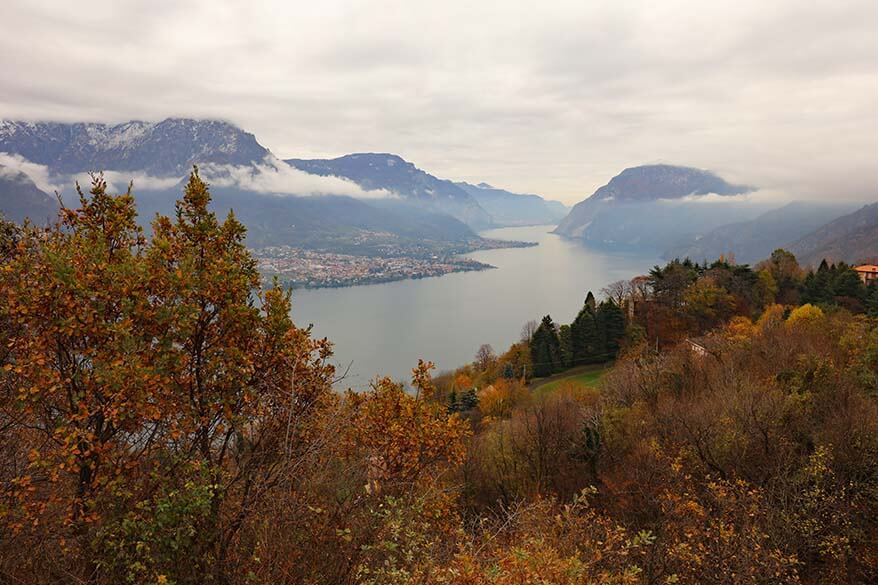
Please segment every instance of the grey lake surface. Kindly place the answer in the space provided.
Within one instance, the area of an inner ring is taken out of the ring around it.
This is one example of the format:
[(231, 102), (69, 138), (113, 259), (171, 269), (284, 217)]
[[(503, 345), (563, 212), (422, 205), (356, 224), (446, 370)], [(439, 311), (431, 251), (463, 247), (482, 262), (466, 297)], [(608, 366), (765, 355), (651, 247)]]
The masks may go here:
[(334, 360), (341, 373), (352, 363), (347, 377), (338, 386), (363, 390), (377, 374), (407, 381), (419, 358), (435, 362), (438, 371), (452, 369), (471, 361), (480, 345), (489, 342), (499, 354), (519, 338), (523, 323), (550, 314), (557, 323), (570, 323), (580, 308), (589, 289), (596, 293), (608, 283), (642, 274), (660, 261), (658, 255), (620, 254), (598, 251), (549, 233), (555, 226), (533, 226), (490, 230), (481, 233), (486, 237), (539, 242), (537, 247), (481, 251), (466, 255), (497, 267), (493, 270), (453, 274), (440, 277), (345, 288), (294, 291), (292, 317), (298, 326), (313, 324), (315, 336), (329, 338), (335, 345)]

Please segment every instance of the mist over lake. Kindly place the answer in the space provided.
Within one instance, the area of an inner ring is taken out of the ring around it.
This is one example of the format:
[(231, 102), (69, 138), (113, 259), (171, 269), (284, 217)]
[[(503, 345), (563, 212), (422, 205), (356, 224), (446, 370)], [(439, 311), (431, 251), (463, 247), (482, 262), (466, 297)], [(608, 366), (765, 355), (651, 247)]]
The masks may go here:
[(338, 386), (364, 389), (376, 374), (407, 380), (419, 358), (435, 362), (438, 371), (452, 369), (472, 360), (480, 344), (489, 342), (499, 354), (518, 339), (522, 326), (526, 321), (550, 314), (557, 323), (568, 323), (576, 316), (589, 289), (596, 294), (608, 283), (642, 274), (660, 261), (658, 254), (614, 253), (594, 249), (550, 233), (554, 226), (545, 225), (488, 230), (480, 233), (485, 237), (539, 242), (537, 247), (480, 251), (466, 256), (498, 267), (494, 270), (453, 274), (442, 277), (336, 289), (296, 290), (293, 296), (293, 319), (299, 327), (313, 323), (316, 336), (329, 338), (335, 345), (335, 359), (342, 373), (352, 361), (348, 377)]

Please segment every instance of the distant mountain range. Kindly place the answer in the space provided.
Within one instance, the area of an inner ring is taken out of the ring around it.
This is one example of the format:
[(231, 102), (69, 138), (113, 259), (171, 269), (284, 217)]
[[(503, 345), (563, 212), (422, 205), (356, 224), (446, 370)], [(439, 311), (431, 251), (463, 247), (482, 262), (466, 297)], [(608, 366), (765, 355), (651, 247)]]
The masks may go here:
[[(43, 166), (52, 183), (69, 189), (76, 174), (104, 170), (125, 182), (135, 177), (135, 194), (144, 217), (147, 211), (172, 212), (174, 200), (181, 195), (182, 181), (195, 163), (202, 167), (202, 174), (212, 183), (217, 202), (231, 208), (251, 227), (248, 240), (254, 243), (288, 244), (350, 245), (370, 237), (372, 242), (429, 239), (454, 243), (478, 239), (474, 230), (500, 226), (542, 223), (559, 215), (545, 212), (560, 205), (532, 195), (520, 195), (500, 190), (505, 205), (486, 203), (499, 213), (495, 219), (468, 190), (448, 180), (437, 178), (394, 154), (353, 154), (330, 160), (278, 159), (252, 135), (225, 121), (174, 118), (158, 122), (133, 121), (119, 124), (0, 121), (0, 153), (6, 153), (21, 161)], [(55, 199), (39, 191), (31, 180), (26, 188), (21, 176), (12, 177), (10, 168), (0, 183), (0, 212), (19, 221), (26, 217), (44, 219)], [(283, 172), (282, 166), (315, 176), (339, 178), (317, 194), (273, 190)], [(350, 196), (356, 190), (387, 192), (386, 201)], [(269, 179), (257, 187), (252, 186), (261, 178)]]
[(831, 220), (851, 211), (855, 206), (849, 204), (837, 204), (797, 201), (769, 211), (750, 221), (731, 223), (719, 227), (682, 245), (672, 248), (663, 255), (666, 259), (687, 257), (697, 261), (712, 260), (722, 256), (733, 256), (737, 262), (752, 264), (766, 258), (777, 248), (788, 248), (795, 241)]
[[(225, 121), (174, 118), (155, 123), (136, 121), (114, 124), (0, 121), (0, 152), (10, 155), (0, 161), (0, 213), (18, 222), (30, 218), (41, 224), (57, 215), (57, 201), (37, 185), (63, 185), (68, 193), (76, 175), (93, 170), (106, 170), (123, 182), (135, 177), (135, 192), (144, 222), (155, 212), (170, 213), (193, 163), (201, 166), (212, 187), (218, 211), (232, 209), (250, 228), (248, 240), (252, 246), (283, 245), (392, 254), (402, 245), (455, 251), (479, 240), (474, 230), (497, 226), (558, 224), (555, 233), (602, 247), (647, 250), (667, 256), (687, 256), (701, 260), (732, 253), (739, 262), (756, 262), (777, 247), (789, 247), (806, 264), (816, 264), (823, 258), (851, 261), (878, 256), (878, 207), (872, 205), (843, 216), (853, 208), (840, 204), (795, 203), (779, 209), (756, 196), (738, 197), (754, 190), (748, 186), (731, 184), (710, 171), (670, 165), (649, 165), (626, 169), (572, 209), (535, 195), (514, 193), (483, 183), (454, 182), (437, 177), (394, 154), (356, 153), (333, 159), (278, 159), (251, 134)], [(314, 193), (279, 186), (284, 173), (324, 182)], [(40, 181), (27, 174), (41, 164)], [(377, 193), (385, 198), (364, 198)]]
[(771, 208), (768, 204), (732, 197), (753, 191), (751, 187), (730, 184), (712, 173), (694, 168), (665, 165), (649, 165), (626, 169), (573, 208), (557, 227), (555, 233), (571, 238), (580, 239), (592, 245), (605, 247), (661, 251), (678, 246), (728, 222), (750, 220)]
[(778, 247), (794, 252), (802, 265), (816, 267), (822, 260), (855, 262), (878, 257), (878, 204), (870, 205), (851, 213), (855, 206), (849, 203), (793, 202), (780, 207), (757, 196), (737, 197), (754, 191), (753, 187), (731, 184), (711, 172), (693, 168), (667, 165), (649, 165), (626, 169), (573, 208), (554, 232), (592, 245), (620, 249), (638, 249), (661, 253), (664, 258), (689, 258), (700, 261), (732, 256), (738, 263), (754, 263), (767, 257)]
[(538, 195), (513, 193), (484, 183), (474, 185), (460, 181), (457, 185), (471, 195), (491, 216), (495, 224), (511, 226), (520, 225), (529, 225), (556, 224), (567, 215), (569, 210), (563, 203), (544, 199)]
[(148, 175), (165, 177), (186, 175), (193, 164), (213, 163), (217, 164), (246, 165), (262, 160), (270, 152), (258, 143), (253, 135), (223, 121), (172, 118), (156, 123), (132, 121), (121, 124), (33, 122), (0, 121), (0, 152), (15, 153), (32, 162), (47, 166), (54, 173), (60, 175), (102, 170), (125, 171), (138, 171)]
[(366, 190), (385, 190), (433, 211), (449, 214), (476, 229), (483, 229), (494, 225), (492, 218), (469, 193), (450, 181), (437, 178), (396, 155), (384, 153), (356, 153), (333, 159), (286, 159), (286, 163), (298, 169), (314, 175), (341, 177), (352, 181)]
[(57, 217), (59, 207), (56, 199), (38, 188), (26, 174), (18, 170), (0, 165), (0, 214), (8, 219), (20, 223), (28, 218), (35, 223), (44, 224), (53, 220)]

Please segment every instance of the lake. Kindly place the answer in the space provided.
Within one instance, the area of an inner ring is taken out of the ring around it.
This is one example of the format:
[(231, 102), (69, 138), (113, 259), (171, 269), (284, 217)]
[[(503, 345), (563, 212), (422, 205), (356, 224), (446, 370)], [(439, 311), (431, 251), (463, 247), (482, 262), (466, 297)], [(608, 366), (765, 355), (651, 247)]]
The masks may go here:
[(581, 308), (589, 289), (599, 296), (599, 290), (610, 282), (642, 274), (661, 260), (656, 256), (599, 251), (549, 233), (555, 226), (532, 226), (489, 230), (481, 233), (485, 237), (539, 242), (537, 247), (479, 251), (465, 256), (496, 266), (494, 270), (453, 274), (440, 277), (334, 289), (296, 290), (293, 295), (293, 320), (299, 327), (313, 323), (316, 336), (329, 338), (335, 345), (335, 360), (341, 373), (352, 362), (348, 376), (339, 386), (363, 390), (377, 374), (408, 380), (419, 358), (435, 362), (438, 371), (452, 369), (472, 361), (479, 346), (489, 342), (499, 355), (518, 340), (523, 324), (550, 314), (557, 324), (570, 323)]

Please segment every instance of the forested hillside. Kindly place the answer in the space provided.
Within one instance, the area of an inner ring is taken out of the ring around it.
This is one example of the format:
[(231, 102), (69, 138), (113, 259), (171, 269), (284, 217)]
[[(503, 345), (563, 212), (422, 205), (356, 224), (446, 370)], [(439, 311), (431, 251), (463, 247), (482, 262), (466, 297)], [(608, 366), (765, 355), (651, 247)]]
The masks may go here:
[(856, 262), (878, 255), (878, 203), (865, 206), (854, 212), (836, 219), (824, 225), (790, 245), (790, 249), (800, 256), (806, 265), (817, 266), (822, 260)]
[[(676, 260), (641, 277), (608, 285), (599, 299), (588, 293), (573, 323), (558, 327), (549, 315), (524, 329), (522, 339), (499, 356), (485, 345), (471, 365), (433, 379), (428, 362), (415, 365), (410, 388), (378, 377), (368, 392), (336, 394), (331, 343), (294, 324), (289, 293), (277, 287), (261, 290), (254, 262), (243, 244), (246, 230), (231, 213), (223, 220), (212, 213), (209, 189), (196, 173), (191, 176), (173, 217), (156, 216), (149, 239), (138, 225), (132, 193), (110, 194), (100, 177), (55, 227), (0, 225), (0, 573), (6, 583), (441, 584), (875, 583), (878, 578), (878, 332), (876, 295), (845, 265), (826, 264), (813, 274), (802, 271), (793, 255), (780, 249), (753, 269), (721, 260), (706, 265)], [(564, 384), (538, 393), (533, 379), (587, 363), (608, 365), (598, 387)]]

